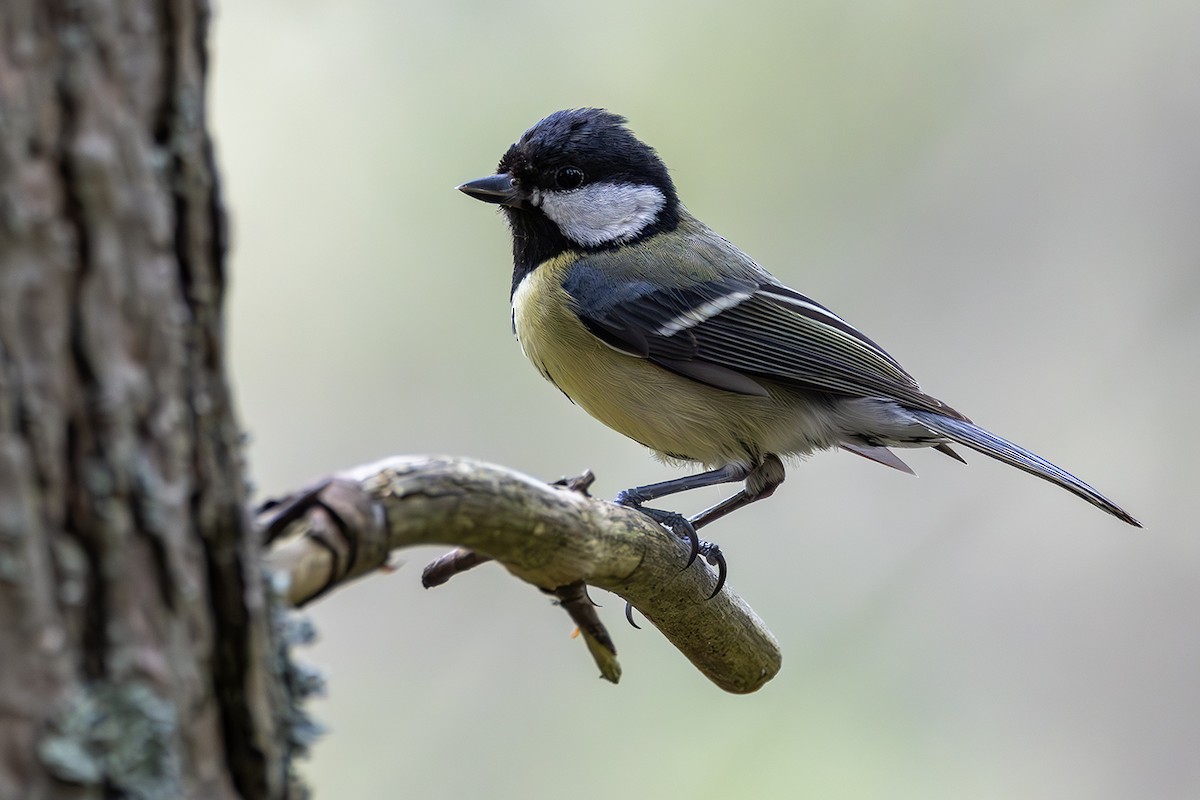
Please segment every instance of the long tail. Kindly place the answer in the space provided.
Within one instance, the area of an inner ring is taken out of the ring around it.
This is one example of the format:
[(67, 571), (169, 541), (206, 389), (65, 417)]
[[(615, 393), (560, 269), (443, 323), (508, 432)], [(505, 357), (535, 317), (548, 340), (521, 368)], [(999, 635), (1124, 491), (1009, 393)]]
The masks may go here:
[(1142, 527), (1136, 519), (1081, 480), (1052, 463), (1025, 449), (969, 422), (926, 411), (910, 410), (911, 414), (926, 426), (949, 439), (1051, 482), (1073, 493), (1108, 513), (1133, 526)]

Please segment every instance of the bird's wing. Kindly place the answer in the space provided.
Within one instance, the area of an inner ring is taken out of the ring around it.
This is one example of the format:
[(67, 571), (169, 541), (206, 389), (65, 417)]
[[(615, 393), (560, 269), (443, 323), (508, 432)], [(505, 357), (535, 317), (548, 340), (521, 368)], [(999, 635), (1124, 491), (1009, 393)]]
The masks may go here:
[[(766, 394), (756, 377), (799, 388), (847, 396), (888, 398), (913, 408), (960, 416), (949, 407), (921, 391), (916, 381), (883, 349), (821, 304), (784, 286), (756, 266), (707, 280), (686, 279), (681, 286), (661, 287), (640, 278), (634, 270), (613, 267), (611, 260), (589, 256), (572, 265), (562, 285), (575, 300), (575, 311), (588, 331), (615, 349), (647, 359), (681, 375), (725, 389), (746, 394)], [(747, 257), (728, 245), (737, 256)]]

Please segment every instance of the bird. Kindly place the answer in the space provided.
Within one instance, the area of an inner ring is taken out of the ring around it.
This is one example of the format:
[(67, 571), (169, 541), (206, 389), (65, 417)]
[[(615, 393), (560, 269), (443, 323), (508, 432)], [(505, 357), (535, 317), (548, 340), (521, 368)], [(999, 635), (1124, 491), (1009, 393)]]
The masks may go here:
[[(636, 137), (625, 118), (602, 108), (576, 108), (554, 112), (528, 129), (503, 155), (494, 174), (456, 187), (471, 198), (499, 206), (510, 227), (514, 268), (510, 293), (512, 328), (523, 351), (545, 379), (599, 421), (647, 447), (668, 464), (699, 464), (704, 471), (619, 492), (615, 502), (640, 510), (692, 543), (688, 564), (700, 553), (721, 570), (717, 591), (724, 582), (725, 563), (718, 547), (697, 537), (698, 530), (733, 511), (770, 496), (785, 479), (784, 459), (840, 448), (904, 472), (913, 472), (891, 449), (929, 447), (962, 461), (950, 445), (961, 445), (1049, 481), (1132, 526), (1142, 527), (1135, 518), (1083, 481), (1035, 453), (986, 430), (929, 393), (887, 351), (828, 307), (789, 287), (694, 216), (681, 203), (669, 171), (655, 150)], [(645, 504), (699, 487), (742, 482), (737, 493), (689, 518)]]

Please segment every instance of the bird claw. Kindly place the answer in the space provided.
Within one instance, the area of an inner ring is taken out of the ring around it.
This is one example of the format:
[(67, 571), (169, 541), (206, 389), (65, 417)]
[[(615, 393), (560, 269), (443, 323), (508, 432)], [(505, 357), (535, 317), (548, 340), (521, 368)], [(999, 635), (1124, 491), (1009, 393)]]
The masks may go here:
[(636, 501), (636, 496), (630, 497), (630, 492), (624, 491), (617, 495), (615, 502), (626, 507), (638, 510), (657, 523), (663, 526), (676, 536), (689, 542), (689, 554), (685, 568), (690, 567), (700, 553), (700, 547), (701, 543), (695, 528), (689, 520), (680, 513), (645, 507)]
[[(717, 568), (718, 574), (716, 585), (707, 599), (711, 600), (719, 593), (725, 584), (728, 573), (727, 562), (718, 544), (702, 540), (698, 544), (698, 554), (702, 554), (708, 564)], [(628, 623), (637, 630), (642, 628), (634, 621), (632, 604), (627, 601), (625, 605), (625, 616)]]
[(708, 564), (717, 568), (718, 576), (716, 585), (708, 599), (715, 597), (724, 586), (728, 572), (727, 563), (723, 554), (717, 544), (702, 540), (699, 544), (699, 553), (703, 555)]
[[(641, 497), (636, 490), (625, 490), (618, 494), (613, 502), (626, 507), (636, 509), (680, 538), (686, 538), (690, 546), (689, 556), (684, 569), (689, 568), (699, 555), (703, 555), (706, 562), (717, 569), (718, 575), (716, 585), (708, 599), (715, 597), (724, 586), (728, 573), (727, 562), (718, 545), (699, 538), (696, 527), (691, 520), (678, 513), (643, 506)], [(632, 604), (626, 603), (626, 618), (633, 627), (639, 628), (632, 618)]]

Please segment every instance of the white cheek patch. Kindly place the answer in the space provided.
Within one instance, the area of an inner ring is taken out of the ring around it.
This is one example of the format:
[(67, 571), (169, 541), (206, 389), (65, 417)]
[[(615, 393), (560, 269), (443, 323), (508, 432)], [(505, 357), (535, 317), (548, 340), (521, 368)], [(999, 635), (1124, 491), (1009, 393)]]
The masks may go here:
[(544, 191), (533, 202), (540, 200), (541, 210), (554, 222), (565, 236), (579, 244), (591, 247), (609, 244), (617, 244), (635, 238), (653, 222), (667, 201), (660, 189), (650, 185), (598, 183), (568, 191)]

